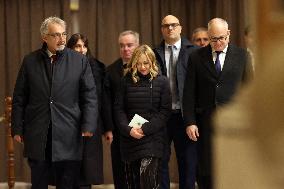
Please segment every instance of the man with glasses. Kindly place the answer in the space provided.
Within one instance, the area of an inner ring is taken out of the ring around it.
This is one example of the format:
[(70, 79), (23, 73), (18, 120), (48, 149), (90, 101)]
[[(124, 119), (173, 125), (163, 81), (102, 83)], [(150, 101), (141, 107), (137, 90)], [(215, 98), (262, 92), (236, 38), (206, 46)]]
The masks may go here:
[(24, 156), (28, 158), (28, 162), (31, 169), (31, 177), (32, 189), (48, 189), (49, 176), (55, 174), (56, 189), (71, 189), (76, 187), (80, 171), (80, 161), (82, 157), (82, 137), (91, 137), (95, 131), (97, 122), (97, 104), (96, 89), (90, 66), (86, 57), (65, 47), (66, 41), (66, 23), (58, 17), (50, 17), (45, 19), (40, 28), (41, 35), (43, 42), (43, 47), (25, 56), (17, 78), (13, 96), (12, 119), (12, 135), (16, 141), (24, 144)]
[[(238, 87), (248, 81), (252, 75), (252, 67), (250, 62), (248, 62), (248, 55), (246, 51), (229, 43), (230, 37), (230, 31), (227, 23), (224, 19), (218, 18), (214, 18), (208, 22), (208, 32), (210, 41), (210, 45), (199, 49), (189, 56), (189, 64), (185, 82), (183, 104), (183, 114), (186, 127), (186, 132), (193, 145), (197, 145), (198, 155), (197, 178), (199, 189), (212, 189), (212, 168), (211, 164), (212, 158), (211, 135), (214, 128), (211, 122), (211, 115), (216, 109), (228, 103), (236, 92)], [(189, 160), (193, 154), (187, 154)]]
[[(185, 160), (185, 154), (188, 149), (187, 146), (191, 142), (186, 135), (181, 112), (182, 107), (183, 89), (189, 54), (196, 48), (185, 38), (181, 37), (181, 33), (182, 27), (178, 19), (174, 15), (169, 15), (164, 17), (161, 24), (161, 32), (164, 39), (158, 47), (154, 49), (158, 63), (161, 69), (161, 73), (169, 78), (172, 98), (172, 111), (167, 124), (167, 131), (168, 137), (165, 143), (165, 153), (162, 164), (161, 171), (162, 178), (161, 179), (161, 189), (170, 189), (169, 168), (168, 163), (169, 163), (171, 152), (171, 145), (173, 140), (176, 153), (179, 177), (179, 189), (193, 189), (194, 187), (195, 178), (194, 167), (186, 167)], [(192, 187), (186, 187), (186, 182), (192, 183)], [(195, 161), (194, 159), (189, 161)]]

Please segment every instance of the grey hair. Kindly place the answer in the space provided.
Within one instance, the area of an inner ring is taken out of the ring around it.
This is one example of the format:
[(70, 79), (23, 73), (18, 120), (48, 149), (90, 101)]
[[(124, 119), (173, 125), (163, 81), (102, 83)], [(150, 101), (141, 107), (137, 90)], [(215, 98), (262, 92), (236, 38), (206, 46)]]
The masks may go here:
[(49, 24), (53, 24), (55, 23), (60, 25), (66, 29), (67, 25), (66, 26), (66, 22), (58, 17), (49, 17), (45, 19), (42, 23), (40, 29), (41, 36), (42, 36), (48, 33), (48, 28)]
[(207, 32), (207, 28), (203, 27), (199, 27), (193, 30), (193, 34), (197, 33), (202, 31)]
[(227, 21), (225, 19), (219, 18), (215, 18), (211, 19), (208, 23), (208, 30), (210, 30), (212, 26), (212, 24), (216, 23), (220, 23), (224, 25), (223, 26), (227, 29), (229, 28), (228, 25)]
[(133, 35), (136, 40), (137, 44), (139, 44), (139, 33), (131, 30), (127, 30), (122, 32), (119, 34), (119, 39), (124, 36), (129, 35)]

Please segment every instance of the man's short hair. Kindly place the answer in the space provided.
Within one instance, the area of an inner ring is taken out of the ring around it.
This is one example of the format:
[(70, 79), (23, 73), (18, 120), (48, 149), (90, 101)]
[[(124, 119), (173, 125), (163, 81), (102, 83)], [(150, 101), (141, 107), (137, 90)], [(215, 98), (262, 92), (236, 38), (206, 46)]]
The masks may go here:
[(212, 29), (211, 28), (211, 25), (214, 23), (218, 22), (223, 24), (226, 29), (230, 28), (229, 27), (228, 24), (226, 20), (221, 18), (215, 18), (211, 19), (208, 23), (208, 30)]
[(49, 17), (45, 19), (42, 23), (40, 29), (41, 36), (42, 36), (48, 33), (48, 28), (49, 24), (53, 24), (55, 23), (60, 25), (65, 28), (67, 27), (65, 26), (67, 26), (65, 21), (57, 17)]
[(192, 41), (196, 33), (204, 31), (202, 32), (208, 32), (207, 28), (203, 27), (199, 27), (195, 29), (194, 29), (192, 33)]
[(127, 30), (122, 32), (119, 34), (119, 39), (124, 36), (129, 35), (133, 35), (135, 38), (138, 45), (139, 43), (139, 33), (131, 30)]

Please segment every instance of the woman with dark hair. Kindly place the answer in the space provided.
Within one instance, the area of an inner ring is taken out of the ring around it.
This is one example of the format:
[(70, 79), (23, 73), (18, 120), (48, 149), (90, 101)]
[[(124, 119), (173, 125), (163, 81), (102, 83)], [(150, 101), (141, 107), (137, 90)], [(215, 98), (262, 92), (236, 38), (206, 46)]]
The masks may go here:
[[(152, 189), (159, 188), (159, 166), (163, 153), (166, 141), (166, 123), (171, 111), (171, 99), (169, 83), (166, 77), (158, 74), (158, 67), (156, 61), (155, 55), (151, 48), (145, 44), (136, 48), (129, 63), (128, 63), (124, 78), (122, 78), (121, 85), (121, 89), (117, 95), (117, 99), (115, 102), (115, 116), (120, 132), (120, 147), (122, 159), (125, 163), (126, 177), (126, 182), (129, 189)], [(137, 114), (147, 120), (148, 122), (143, 123), (139, 121), (133, 124), (129, 124), (135, 114)]]
[[(83, 157), (81, 166), (80, 179), (80, 189), (90, 189), (92, 184), (95, 185), (103, 183), (103, 159), (102, 138), (101, 136), (104, 131), (110, 140), (112, 139), (112, 135), (111, 131), (106, 131), (103, 127), (103, 123), (99, 114), (98, 119), (98, 127), (93, 137), (83, 138), (84, 142), (83, 153)], [(76, 33), (71, 36), (67, 43), (67, 47), (79, 52), (87, 56), (91, 67), (96, 86), (97, 92), (99, 113), (101, 115), (101, 111), (102, 103), (101, 105), (102, 93), (102, 88), (105, 71), (105, 65), (93, 57), (88, 46), (88, 40), (83, 34)]]

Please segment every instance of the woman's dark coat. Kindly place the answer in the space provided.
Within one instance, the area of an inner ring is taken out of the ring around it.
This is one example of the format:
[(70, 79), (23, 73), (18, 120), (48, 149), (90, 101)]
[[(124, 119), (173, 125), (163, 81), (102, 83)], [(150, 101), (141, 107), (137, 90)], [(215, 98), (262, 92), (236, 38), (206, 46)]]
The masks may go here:
[[(121, 89), (117, 96), (117, 99), (115, 103), (115, 116), (121, 133), (120, 137), (121, 143), (120, 143), (122, 159), (125, 161), (133, 161), (145, 157), (149, 157), (149, 156), (161, 158), (162, 157), (166, 139), (166, 125), (171, 109), (171, 97), (168, 79), (164, 76), (158, 76), (151, 81), (149, 79), (149, 75), (143, 76), (139, 74), (140, 80), (136, 83), (134, 83), (129, 73), (122, 81), (121, 85)], [(142, 139), (136, 139), (130, 136), (131, 127), (127, 126), (135, 114), (137, 114), (148, 120), (150, 122), (144, 123), (141, 127), (145, 135)]]
[(29, 158), (36, 160), (45, 160), (45, 148), (47, 141), (48, 126), (52, 125), (52, 161), (79, 160), (82, 158), (81, 148), (82, 140), (81, 132), (95, 132), (97, 125), (97, 102), (96, 89), (91, 70), (86, 57), (67, 48), (58, 53), (57, 61), (54, 63), (53, 76), (50, 71), (51, 61), (46, 52), (46, 45), (43, 48), (35, 51), (24, 57), (23, 63), (19, 72), (15, 87), (13, 96), (12, 119), (12, 135), (19, 135), (23, 136), (24, 142), (24, 155)]
[(102, 112), (101, 111), (102, 103), (101, 105), (102, 93), (102, 87), (105, 74), (105, 65), (93, 57), (89, 57), (89, 62), (92, 70), (93, 76), (96, 86), (98, 101), (98, 126), (95, 132), (93, 137), (89, 138), (84, 138), (83, 155), (82, 163), (81, 168), (81, 173), (80, 183), (81, 185), (94, 184), (101, 184), (104, 182), (103, 175), (103, 153), (102, 136), (104, 124), (103, 123), (101, 117)]

